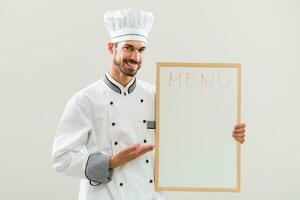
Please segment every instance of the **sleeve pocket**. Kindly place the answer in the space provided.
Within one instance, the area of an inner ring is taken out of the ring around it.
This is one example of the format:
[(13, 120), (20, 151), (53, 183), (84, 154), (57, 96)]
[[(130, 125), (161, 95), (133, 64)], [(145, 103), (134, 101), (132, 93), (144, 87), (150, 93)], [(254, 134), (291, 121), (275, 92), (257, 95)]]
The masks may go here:
[(156, 127), (156, 121), (146, 121), (147, 129), (155, 129)]

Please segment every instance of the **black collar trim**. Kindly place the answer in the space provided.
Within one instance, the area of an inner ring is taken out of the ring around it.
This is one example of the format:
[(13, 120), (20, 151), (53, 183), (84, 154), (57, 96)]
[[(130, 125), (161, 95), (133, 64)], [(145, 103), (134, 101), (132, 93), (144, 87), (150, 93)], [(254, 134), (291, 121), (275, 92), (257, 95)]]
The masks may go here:
[(129, 94), (133, 92), (136, 87), (136, 77), (134, 81), (132, 84), (128, 89), (128, 92)]
[(105, 73), (104, 80), (103, 78), (104, 83), (114, 91), (120, 94), (121, 94), (121, 89), (116, 85), (110, 81), (106, 75)]
[[(112, 77), (108, 77), (106, 73), (103, 79), (104, 83), (115, 92), (121, 94), (122, 94), (122, 90), (119, 86), (112, 82), (109, 78), (110, 78)], [(136, 77), (134, 77), (134, 80), (129, 87), (126, 86), (127, 89), (128, 87), (127, 91), (125, 91), (129, 94), (132, 93), (135, 89), (137, 84)]]

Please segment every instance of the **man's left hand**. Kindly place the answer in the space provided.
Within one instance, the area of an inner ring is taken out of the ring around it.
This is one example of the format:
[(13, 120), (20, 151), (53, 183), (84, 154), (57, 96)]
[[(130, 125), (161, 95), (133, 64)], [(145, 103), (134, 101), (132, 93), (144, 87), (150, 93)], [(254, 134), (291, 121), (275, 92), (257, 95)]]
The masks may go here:
[(246, 125), (244, 123), (240, 123), (238, 124), (234, 127), (232, 136), (234, 137), (236, 141), (240, 142), (242, 145), (245, 141), (245, 134), (246, 130), (245, 129)]

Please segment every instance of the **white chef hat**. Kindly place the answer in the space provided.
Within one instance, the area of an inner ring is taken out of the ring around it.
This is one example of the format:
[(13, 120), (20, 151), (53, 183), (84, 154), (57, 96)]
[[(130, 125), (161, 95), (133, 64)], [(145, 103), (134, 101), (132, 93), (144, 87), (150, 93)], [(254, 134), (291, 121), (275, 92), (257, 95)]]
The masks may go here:
[(104, 18), (106, 28), (109, 34), (110, 34), (111, 42), (115, 43), (126, 40), (136, 40), (140, 41), (147, 42), (147, 37), (153, 23), (153, 14), (150, 12), (137, 9), (122, 9), (115, 11), (109, 11), (105, 13)]

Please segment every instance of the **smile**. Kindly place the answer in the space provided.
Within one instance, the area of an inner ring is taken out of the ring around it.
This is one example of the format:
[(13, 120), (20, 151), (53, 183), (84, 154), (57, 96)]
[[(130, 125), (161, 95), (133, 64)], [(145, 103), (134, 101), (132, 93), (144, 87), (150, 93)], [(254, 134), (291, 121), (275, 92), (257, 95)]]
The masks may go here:
[(124, 62), (130, 67), (137, 67), (138, 65), (138, 63), (134, 63), (129, 61)]

